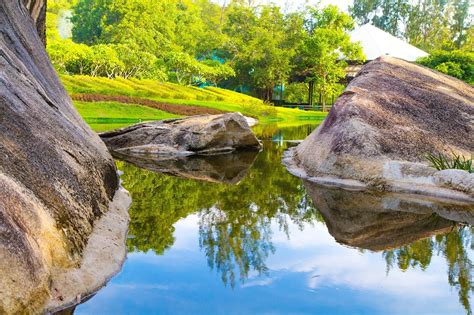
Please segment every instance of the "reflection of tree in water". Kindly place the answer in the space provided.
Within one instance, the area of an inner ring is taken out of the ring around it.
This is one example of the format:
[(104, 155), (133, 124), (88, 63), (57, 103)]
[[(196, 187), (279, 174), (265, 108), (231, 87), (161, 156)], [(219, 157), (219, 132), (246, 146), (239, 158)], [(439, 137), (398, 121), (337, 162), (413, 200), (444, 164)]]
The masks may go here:
[(222, 211), (217, 208), (206, 209), (200, 212), (200, 245), (206, 255), (210, 267), (219, 271), (225, 285), (229, 284), (234, 288), (236, 279), (237, 270), (241, 284), (247, 279), (250, 271), (255, 271), (260, 275), (265, 274), (268, 270), (265, 263), (269, 255), (274, 253), (275, 249), (271, 241), (272, 233), (272, 222), (276, 222), (289, 238), (289, 222), (296, 224), (302, 229), (304, 223), (310, 223), (316, 220), (321, 221), (319, 214), (312, 205), (311, 201), (302, 191), (298, 202), (291, 204), (286, 203), (285, 200), (280, 200), (281, 204), (277, 211), (271, 211), (270, 200), (265, 204), (251, 204), (247, 209)]
[(237, 272), (241, 283), (247, 278), (250, 271), (254, 271), (261, 275), (268, 270), (265, 264), (267, 257), (275, 251), (271, 241), (272, 234), (271, 223), (276, 222), (281, 230), (288, 234), (289, 221), (301, 226), (305, 222), (313, 222), (316, 216), (316, 212), (310, 200), (306, 195), (300, 180), (287, 173), (280, 163), (282, 149), (278, 149), (272, 144), (264, 143), (272, 149), (267, 149), (260, 154), (247, 178), (237, 186), (231, 186), (220, 192), (213, 207), (202, 209), (200, 213), (200, 245), (206, 255), (210, 267), (218, 270), (225, 284), (235, 285)]
[(271, 241), (271, 222), (277, 222), (281, 230), (288, 232), (289, 220), (300, 226), (305, 222), (313, 222), (317, 214), (299, 179), (289, 174), (281, 164), (281, 157), (285, 148), (266, 142), (266, 148), (258, 157), (246, 178), (239, 185), (227, 185), (177, 178), (140, 169), (128, 163), (118, 162), (118, 168), (125, 172), (122, 177), (125, 187), (131, 192), (133, 203), (130, 212), (131, 220), (129, 228), (130, 238), (127, 243), (129, 251), (153, 251), (160, 255), (174, 243), (173, 224), (192, 213), (200, 210), (200, 241), (202, 249), (206, 254), (210, 266), (220, 272), (226, 283), (235, 284), (235, 273), (237, 268), (242, 282), (251, 270), (261, 273), (266, 271), (265, 260), (274, 250)]
[(125, 188), (129, 190), (132, 197), (132, 206), (130, 212), (129, 238), (127, 243), (129, 252), (140, 251), (145, 252), (152, 250), (158, 254), (163, 254), (165, 250), (172, 246), (174, 242), (174, 224), (191, 213), (202, 207), (211, 207), (214, 201), (206, 194), (202, 193), (201, 189), (208, 191), (212, 196), (212, 191), (217, 186), (209, 183), (200, 183), (190, 180), (185, 180), (140, 169), (128, 163), (118, 162), (118, 168), (124, 172), (123, 179)]
[(266, 218), (258, 218), (258, 215), (240, 216), (228, 215), (224, 212), (214, 208), (200, 213), (200, 245), (206, 255), (210, 268), (218, 270), (225, 285), (229, 283), (233, 287), (235, 284), (237, 270), (242, 282), (246, 279), (251, 268), (260, 274), (265, 273), (267, 269), (265, 262), (269, 255), (274, 252), (274, 248), (271, 242), (271, 236), (270, 221)]
[[(302, 228), (305, 223), (323, 220), (320, 213), (316, 211), (300, 180), (290, 175), (281, 164), (281, 156), (285, 148), (265, 141), (265, 150), (261, 152), (245, 179), (233, 186), (178, 178), (155, 173), (137, 168), (127, 163), (118, 162), (119, 168), (126, 173), (122, 176), (125, 186), (132, 194), (133, 202), (130, 212), (131, 220), (129, 230), (132, 237), (128, 241), (129, 251), (154, 251), (159, 255), (174, 244), (174, 224), (192, 213), (198, 212), (200, 220), (200, 245), (207, 258), (209, 266), (219, 272), (224, 282), (233, 286), (239, 281), (243, 282), (253, 272), (263, 274), (267, 271), (266, 260), (275, 250), (272, 244), (272, 222), (288, 235), (289, 223), (295, 224)], [(468, 250), (471, 246), (473, 230), (465, 228), (454, 228), (452, 232), (441, 236), (420, 240), (394, 250), (384, 252), (388, 269), (397, 268), (404, 270), (415, 268), (427, 269), (433, 256), (442, 253), (447, 261), (449, 283), (458, 290), (461, 303), (470, 311), (469, 296), (473, 292), (471, 268), (472, 264), (468, 257)], [(333, 228), (345, 217), (336, 216)], [(350, 210), (339, 206), (341, 215), (346, 214)], [(353, 227), (349, 224), (342, 224), (340, 228)], [(353, 219), (349, 214), (348, 220)], [(351, 201), (344, 199), (344, 203)], [(334, 211), (327, 212), (334, 215)]]
[(431, 238), (420, 240), (395, 250), (388, 250), (383, 253), (387, 263), (387, 270), (393, 269), (395, 263), (401, 270), (405, 271), (410, 268), (420, 267), (424, 271), (429, 265), (434, 252), (442, 253), (448, 265), (448, 278), (449, 284), (457, 289), (460, 302), (466, 310), (468, 314), (472, 314), (472, 311), (469, 299), (470, 295), (474, 292), (474, 288), (472, 280), (472, 263), (468, 256), (468, 250), (474, 249), (474, 228), (465, 226), (454, 226), (451, 232)]
[(302, 140), (306, 138), (314, 129), (316, 129), (320, 122), (315, 121), (315, 122), (309, 124), (303, 125), (291, 126), (285, 126), (285, 124), (259, 124), (253, 128), (259, 139), (266, 140), (271, 140), (276, 138), (280, 138), (283, 140)]

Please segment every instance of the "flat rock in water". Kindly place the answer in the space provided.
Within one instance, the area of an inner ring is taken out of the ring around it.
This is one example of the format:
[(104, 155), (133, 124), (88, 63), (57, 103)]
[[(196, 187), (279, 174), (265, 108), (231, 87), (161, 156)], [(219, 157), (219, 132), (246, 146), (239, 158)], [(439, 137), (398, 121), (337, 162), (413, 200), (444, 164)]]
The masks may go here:
[(464, 176), (450, 172), (439, 173), (427, 164), (426, 154), (443, 154), (450, 155), (452, 151), (469, 159), (474, 152), (474, 88), (459, 80), (415, 64), (389, 57), (382, 57), (366, 65), (338, 99), (324, 122), (296, 148), (292, 149), (285, 160), (290, 172), (318, 181), (319, 178), (332, 179), (335, 183), (350, 186), (356, 181), (368, 187), (386, 190), (413, 192), (457, 199), (469, 199), (474, 202), (474, 175), (466, 172)]
[[(127, 226), (127, 212), (117, 204), (110, 211), (119, 183), (114, 162), (100, 138), (88, 127), (78, 114), (51, 64), (44, 48), (45, 0), (31, 0), (17, 1), (0, 1), (0, 273), (0, 314), (33, 314), (45, 312), (50, 305), (52, 310), (75, 302), (78, 295), (89, 294), (104, 284), (105, 280), (118, 270), (125, 254), (124, 238)], [(95, 250), (90, 245), (89, 240), (96, 231), (96, 223), (113, 211), (121, 220), (108, 227), (113, 235), (96, 235)], [(103, 269), (97, 264), (93, 264), (103, 271), (90, 276), (91, 270), (79, 270), (85, 260), (91, 260), (93, 255), (99, 261), (112, 263)], [(68, 276), (72, 270), (81, 281), (71, 280)], [(113, 239), (118, 245), (111, 250), (109, 242)], [(120, 199), (127, 204), (125, 192)]]
[(237, 150), (252, 149), (260, 149), (261, 145), (250, 128), (244, 116), (239, 113), (227, 113), (229, 114), (196, 116), (180, 119), (174, 119), (142, 123), (112, 131), (99, 134), (100, 136), (110, 150), (117, 153), (133, 155), (144, 155), (185, 156), (197, 154), (208, 155), (227, 153)]

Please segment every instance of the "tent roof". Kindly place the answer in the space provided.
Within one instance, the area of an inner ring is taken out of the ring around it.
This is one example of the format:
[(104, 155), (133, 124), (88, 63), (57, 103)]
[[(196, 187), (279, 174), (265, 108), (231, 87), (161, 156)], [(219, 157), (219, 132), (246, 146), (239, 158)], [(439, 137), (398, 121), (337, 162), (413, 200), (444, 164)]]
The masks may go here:
[(358, 41), (360, 42), (367, 60), (368, 61), (373, 60), (383, 55), (395, 57), (409, 61), (414, 61), (421, 57), (428, 56), (428, 53), (421, 50), (390, 34), (370, 24), (365, 24), (350, 33), (351, 41), (355, 42)]

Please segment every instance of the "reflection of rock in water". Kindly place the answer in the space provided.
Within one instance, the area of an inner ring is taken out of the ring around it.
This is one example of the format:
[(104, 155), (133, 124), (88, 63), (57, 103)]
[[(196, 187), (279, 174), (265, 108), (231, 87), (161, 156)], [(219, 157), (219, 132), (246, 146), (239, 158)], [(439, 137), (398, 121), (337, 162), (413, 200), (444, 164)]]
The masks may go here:
[(200, 156), (178, 157), (171, 158), (169, 157), (155, 157), (133, 156), (121, 154), (114, 154), (114, 157), (133, 164), (140, 168), (184, 178), (220, 183), (233, 184), (237, 184), (247, 175), (248, 171), (253, 164), (258, 154), (258, 151), (239, 151), (234, 153), (210, 156)]
[(474, 220), (474, 205), (465, 203), (445, 203), (427, 198), (421, 199), (414, 195), (352, 191), (324, 187), (305, 181), (305, 186), (315, 205), (319, 210), (325, 221), (330, 233), (338, 242), (356, 247), (378, 251), (398, 247), (426, 237), (450, 231), (457, 222), (466, 222), (472, 224)]

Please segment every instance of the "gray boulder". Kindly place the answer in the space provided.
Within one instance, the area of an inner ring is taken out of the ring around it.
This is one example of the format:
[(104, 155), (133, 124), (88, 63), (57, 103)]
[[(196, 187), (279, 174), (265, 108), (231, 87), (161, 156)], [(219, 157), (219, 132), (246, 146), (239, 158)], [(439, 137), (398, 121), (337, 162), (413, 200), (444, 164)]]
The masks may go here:
[(415, 192), (457, 199), (470, 198), (471, 193), (454, 191), (455, 186), (441, 186), (437, 184), (444, 181), (434, 179), (435, 170), (428, 166), (425, 155), (429, 153), (436, 154), (440, 153), (447, 154), (454, 152), (470, 158), (474, 150), (474, 88), (459, 80), (411, 63), (390, 57), (382, 57), (366, 65), (338, 99), (323, 124), (287, 155), (286, 162), (293, 173), (317, 180), (331, 181), (340, 186), (356, 186), (361, 185), (379, 189)]
[(205, 155), (212, 155), (232, 152), (236, 150), (251, 149), (260, 149), (261, 145), (248, 125), (244, 116), (239, 113), (227, 113), (229, 114), (193, 116), (188, 118), (148, 122), (100, 134), (101, 138), (112, 152), (130, 155), (174, 156)]
[[(22, 1), (0, 1), (0, 271), (0, 313), (40, 313), (50, 306), (54, 309), (77, 300), (77, 296), (89, 293), (101, 286), (110, 275), (119, 268), (125, 253), (123, 241), (126, 230), (127, 213), (122, 208), (112, 205), (119, 184), (113, 159), (100, 139), (85, 123), (74, 108), (49, 60), (44, 48), (44, 44), (38, 34), (44, 26), (45, 0), (28, 0), (28, 11)], [(91, 250), (89, 239), (97, 232), (95, 228), (101, 217), (107, 217), (110, 208), (123, 219), (114, 221), (117, 225), (109, 227), (114, 234), (104, 238), (95, 247), (107, 250), (112, 239), (119, 244), (104, 263), (113, 261), (111, 269), (101, 269), (106, 273), (87, 278), (90, 272), (79, 268), (93, 255), (101, 256), (101, 251)], [(74, 269), (83, 279), (67, 289), (67, 274)]]
[(47, 5), (46, 4), (46, 0), (23, 0), (24, 5), (29, 12), (37, 29), (38, 34), (42, 40), (43, 44), (46, 44), (46, 9)]

